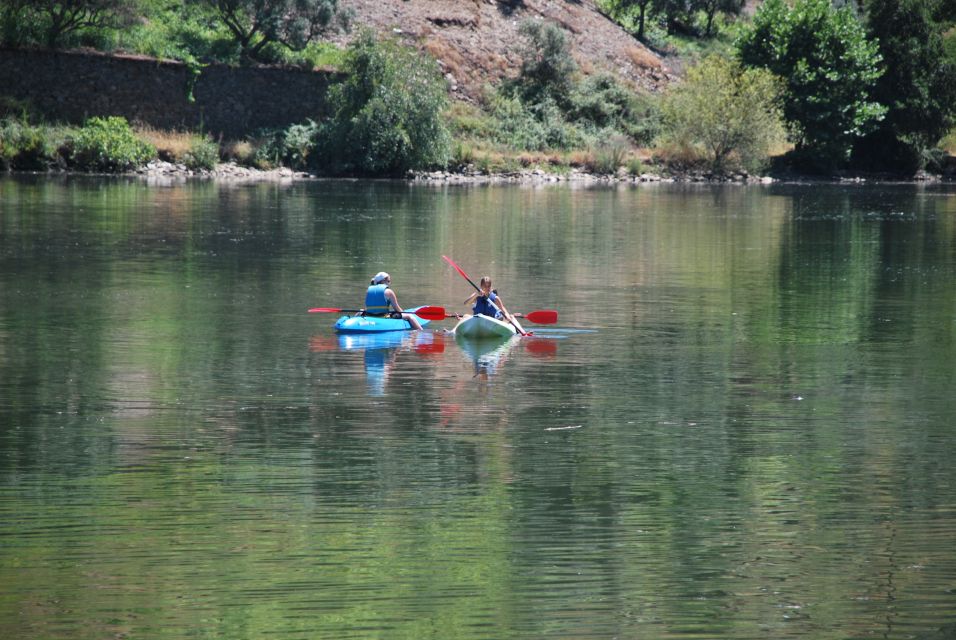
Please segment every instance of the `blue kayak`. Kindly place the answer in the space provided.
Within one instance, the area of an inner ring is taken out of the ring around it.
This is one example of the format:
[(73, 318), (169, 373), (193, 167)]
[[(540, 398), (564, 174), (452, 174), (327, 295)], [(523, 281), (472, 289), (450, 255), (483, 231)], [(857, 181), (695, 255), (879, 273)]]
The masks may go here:
[[(339, 333), (373, 333), (395, 331), (405, 331), (411, 329), (411, 325), (404, 319), (378, 316), (344, 316), (338, 319), (334, 326), (335, 331)], [(423, 328), (428, 325), (430, 321), (419, 317), (419, 322)], [(422, 307), (416, 307), (411, 309), (406, 309), (405, 312), (416, 311)]]

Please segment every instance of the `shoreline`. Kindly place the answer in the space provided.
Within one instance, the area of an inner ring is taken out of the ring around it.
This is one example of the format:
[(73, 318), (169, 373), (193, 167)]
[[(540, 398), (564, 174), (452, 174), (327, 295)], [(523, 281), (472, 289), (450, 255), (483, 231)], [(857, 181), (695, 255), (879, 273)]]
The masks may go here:
[(279, 182), (331, 180), (404, 182), (410, 184), (440, 186), (528, 185), (568, 184), (593, 186), (608, 185), (700, 184), (752, 186), (778, 184), (900, 184), (919, 185), (956, 183), (956, 176), (921, 173), (909, 179), (882, 175), (817, 176), (794, 174), (772, 174), (756, 176), (743, 172), (716, 174), (705, 171), (692, 171), (663, 175), (649, 172), (633, 175), (622, 170), (613, 175), (591, 173), (573, 168), (565, 173), (554, 173), (535, 167), (515, 171), (487, 174), (472, 170), (460, 171), (411, 171), (404, 177), (381, 178), (354, 176), (328, 176), (282, 167), (266, 170), (242, 166), (232, 162), (219, 163), (214, 170), (190, 169), (182, 164), (155, 160), (134, 171), (119, 173), (93, 173), (63, 170), (43, 171), (8, 171), (8, 175), (128, 177), (138, 177), (160, 186), (194, 180), (206, 180), (220, 183)]

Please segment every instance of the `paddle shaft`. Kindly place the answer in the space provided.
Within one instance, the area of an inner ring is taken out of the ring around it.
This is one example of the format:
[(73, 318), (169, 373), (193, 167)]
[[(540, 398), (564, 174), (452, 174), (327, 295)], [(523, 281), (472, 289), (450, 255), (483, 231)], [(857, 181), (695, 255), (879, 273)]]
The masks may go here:
[[(446, 312), (443, 307), (433, 306), (426, 306), (413, 311), (409, 310), (404, 310), (400, 313), (407, 313), (431, 320), (438, 320), (446, 317)], [(360, 313), (366, 311), (363, 309), (325, 308), (313, 308), (308, 310), (309, 313)]]
[(442, 258), (447, 262), (464, 278), (472, 285), (475, 290), (481, 293), (481, 290), (479, 286), (475, 284), (463, 270), (463, 269), (447, 256), (443, 255)]

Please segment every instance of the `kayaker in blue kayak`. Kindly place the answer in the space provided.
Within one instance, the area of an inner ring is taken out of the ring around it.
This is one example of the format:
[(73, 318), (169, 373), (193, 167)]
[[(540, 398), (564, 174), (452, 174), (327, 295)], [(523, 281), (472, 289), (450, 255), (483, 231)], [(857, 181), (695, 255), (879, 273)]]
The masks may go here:
[(479, 282), (480, 291), (474, 292), (464, 303), (466, 305), (474, 301), (472, 311), (475, 316), (479, 314), (498, 319), (508, 319), (509, 314), (502, 300), (495, 290), (492, 290), (492, 279), (488, 276), (483, 276)]
[(386, 272), (378, 272), (372, 279), (366, 293), (364, 310), (363, 315), (372, 316), (383, 316), (400, 317), (408, 322), (413, 330), (421, 330), (422, 326), (414, 314), (403, 313), (402, 307), (398, 303), (397, 297), (393, 290), (389, 288), (391, 282), (390, 275)]

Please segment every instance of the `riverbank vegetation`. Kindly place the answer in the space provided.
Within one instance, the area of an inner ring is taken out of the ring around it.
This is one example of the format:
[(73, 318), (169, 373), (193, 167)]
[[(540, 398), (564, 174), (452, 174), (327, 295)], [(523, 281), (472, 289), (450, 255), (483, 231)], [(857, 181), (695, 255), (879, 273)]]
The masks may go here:
[(581, 71), (562, 27), (539, 19), (523, 22), (515, 49), (522, 63), (514, 76), (486, 89), (476, 102), (449, 102), (446, 82), (434, 60), (398, 41), (362, 31), (342, 50), (325, 40), (330, 32), (350, 29), (355, 18), (335, 0), (230, 1), (0, 0), (0, 37), (4, 46), (90, 47), (181, 59), (201, 74), (202, 65), (213, 61), (234, 64), (271, 63), (340, 69), (345, 77), (330, 91), (330, 119), (297, 123), (281, 130), (251, 131), (241, 141), (212, 140), (201, 132), (176, 133), (137, 129), (118, 118), (92, 119), (80, 128), (39, 121), (26, 106), (0, 99), (0, 168), (31, 169), (127, 170), (156, 156), (200, 169), (226, 158), (257, 168), (284, 166), (332, 175), (401, 175), (410, 170), (437, 168), (486, 173), (505, 172), (532, 166), (560, 174), (576, 167), (592, 172), (760, 172), (771, 166), (797, 172), (885, 171), (911, 175), (918, 170), (942, 171), (956, 144), (956, 4), (947, 0), (875, 0), (834, 8), (828, 0), (766, 0), (751, 19), (741, 16), (741, 0), (603, 0), (604, 12), (657, 52), (681, 56), (687, 63), (685, 78), (660, 96), (638, 91), (613, 75)]

